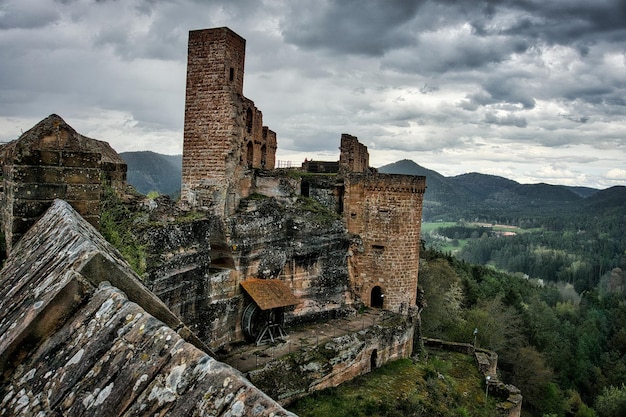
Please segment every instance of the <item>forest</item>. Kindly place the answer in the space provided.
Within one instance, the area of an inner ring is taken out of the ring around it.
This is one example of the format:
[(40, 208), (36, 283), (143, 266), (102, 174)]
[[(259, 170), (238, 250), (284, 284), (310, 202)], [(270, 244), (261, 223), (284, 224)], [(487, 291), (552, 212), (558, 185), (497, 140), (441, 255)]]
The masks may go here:
[[(425, 336), (470, 342), (472, 329), (477, 328), (480, 346), (496, 350), (500, 356), (500, 368), (506, 380), (519, 387), (524, 394), (525, 414), (535, 416), (622, 416), (626, 415), (626, 255), (626, 203), (613, 200), (614, 204), (604, 204), (589, 212), (568, 213), (562, 216), (543, 216), (539, 213), (529, 216), (512, 232), (504, 234), (493, 227), (461, 221), (453, 225), (445, 224), (423, 235), (425, 243), (419, 281), (427, 295), (428, 307), (422, 314)], [(443, 242), (453, 242), (454, 250), (441, 251)]]
[(505, 380), (521, 389), (524, 395), (524, 411), (527, 416), (589, 416), (614, 417), (626, 415), (626, 306), (623, 291), (601, 286), (586, 291), (580, 296), (569, 286), (545, 285), (487, 267), (468, 263), (432, 249), (424, 249), (420, 271), (420, 283), (427, 296), (428, 307), (422, 313), (423, 336), (471, 342), (474, 329), (478, 329), (477, 342), (479, 346), (495, 350), (499, 355), (499, 368)]

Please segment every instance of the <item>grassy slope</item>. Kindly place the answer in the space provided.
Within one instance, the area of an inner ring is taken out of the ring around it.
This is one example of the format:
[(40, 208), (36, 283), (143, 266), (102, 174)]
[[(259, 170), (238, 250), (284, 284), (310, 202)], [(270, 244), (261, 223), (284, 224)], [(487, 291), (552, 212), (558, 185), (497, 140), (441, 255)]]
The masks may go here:
[(456, 353), (435, 351), (430, 353), (427, 363), (416, 363), (408, 359), (393, 362), (335, 388), (328, 389), (299, 400), (288, 408), (301, 417), (352, 417), (367, 416), (371, 417), (450, 416), (492, 416), (495, 411), (495, 400), (491, 398), (485, 399), (484, 382), (471, 356)]

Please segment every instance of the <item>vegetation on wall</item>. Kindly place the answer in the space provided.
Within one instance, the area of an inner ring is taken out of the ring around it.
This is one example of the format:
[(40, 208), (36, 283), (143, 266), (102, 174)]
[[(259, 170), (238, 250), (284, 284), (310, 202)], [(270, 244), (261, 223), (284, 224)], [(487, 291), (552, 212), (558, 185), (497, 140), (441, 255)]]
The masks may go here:
[(119, 198), (113, 189), (106, 187), (101, 202), (101, 214), (99, 226), (100, 232), (106, 240), (114, 246), (122, 255), (131, 266), (136, 273), (141, 276), (146, 270), (146, 254), (144, 248), (137, 241), (137, 239), (132, 232), (136, 216)]

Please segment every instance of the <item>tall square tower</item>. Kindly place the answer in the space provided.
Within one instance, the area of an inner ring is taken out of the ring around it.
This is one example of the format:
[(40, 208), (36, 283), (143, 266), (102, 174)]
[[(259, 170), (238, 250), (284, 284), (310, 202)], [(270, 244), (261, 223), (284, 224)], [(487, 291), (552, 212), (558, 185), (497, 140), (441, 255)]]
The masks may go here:
[(251, 169), (274, 169), (276, 147), (276, 133), (262, 125), (262, 112), (255, 107), (254, 102), (243, 95), (244, 70), (246, 40), (228, 28), (219, 28), (189, 31), (183, 154), (181, 197), (182, 208), (208, 210), (218, 215), (227, 214), (233, 210), (240, 198), (246, 196), (246, 184)]

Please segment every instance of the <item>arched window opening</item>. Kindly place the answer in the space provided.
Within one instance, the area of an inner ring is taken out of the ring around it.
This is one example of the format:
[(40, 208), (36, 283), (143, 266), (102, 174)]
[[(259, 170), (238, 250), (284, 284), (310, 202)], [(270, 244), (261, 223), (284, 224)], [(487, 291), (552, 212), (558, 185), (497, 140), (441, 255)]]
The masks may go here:
[(248, 108), (246, 114), (246, 120), (247, 132), (250, 133), (252, 132), (253, 122), (253, 113), (251, 109), (252, 108)]
[(247, 142), (246, 162), (248, 167), (251, 168), (253, 167), (254, 159), (254, 152), (253, 145), (252, 141)]
[(370, 370), (373, 370), (377, 368), (377, 349), (374, 349), (371, 354), (370, 361)]
[(266, 167), (267, 150), (266, 145), (263, 145), (261, 148), (261, 168), (265, 169)]
[(381, 287), (380, 286), (376, 286), (372, 288), (371, 295), (371, 301), (370, 306), (376, 308), (381, 308), (383, 307), (384, 295)]

